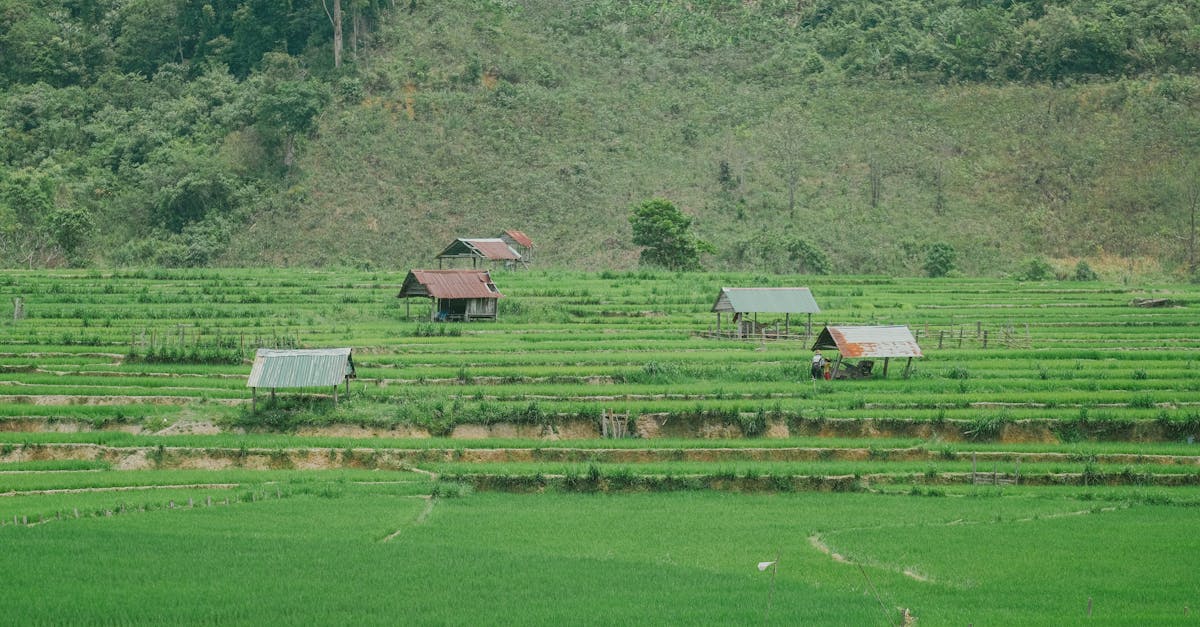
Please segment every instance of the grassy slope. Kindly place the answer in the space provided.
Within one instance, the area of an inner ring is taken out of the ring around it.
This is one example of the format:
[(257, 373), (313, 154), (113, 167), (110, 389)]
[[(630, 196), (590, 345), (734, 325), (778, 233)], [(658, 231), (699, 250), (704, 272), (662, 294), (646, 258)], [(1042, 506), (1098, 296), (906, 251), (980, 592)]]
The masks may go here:
[[(626, 217), (632, 204), (656, 195), (670, 199), (696, 218), (696, 231), (722, 251), (709, 265), (786, 269), (739, 253), (739, 243), (757, 235), (806, 238), (828, 250), (836, 271), (920, 273), (923, 245), (944, 239), (960, 250), (960, 265), (967, 273), (1003, 273), (1031, 255), (1101, 259), (1107, 255), (1178, 259), (1183, 244), (1161, 235), (1183, 227), (1177, 142), (1198, 116), (1195, 95), (1167, 97), (1161, 80), (1066, 86), (946, 86), (854, 81), (832, 67), (813, 75), (786, 61), (788, 46), (811, 36), (803, 31), (780, 32), (778, 23), (743, 12), (689, 24), (638, 24), (634, 15), (588, 16), (586, 10), (530, 1), (504, 10), (462, 5), (422, 6), (415, 14), (399, 13), (382, 27), (381, 44), (361, 65), (363, 91), (327, 111), (286, 196), (237, 238), (226, 263), (373, 265), (388, 268), (423, 266), (454, 236), (489, 237), (508, 227), (525, 230), (540, 244), (542, 263), (591, 269), (635, 266), (637, 254)], [(790, 214), (778, 156), (783, 128), (799, 128), (800, 179), (796, 210)], [(699, 44), (688, 33), (731, 33), (747, 23), (758, 30), (756, 39)], [(721, 161), (728, 162), (735, 189), (723, 189), (717, 176)], [(880, 174), (878, 206), (870, 206), (871, 166)]]

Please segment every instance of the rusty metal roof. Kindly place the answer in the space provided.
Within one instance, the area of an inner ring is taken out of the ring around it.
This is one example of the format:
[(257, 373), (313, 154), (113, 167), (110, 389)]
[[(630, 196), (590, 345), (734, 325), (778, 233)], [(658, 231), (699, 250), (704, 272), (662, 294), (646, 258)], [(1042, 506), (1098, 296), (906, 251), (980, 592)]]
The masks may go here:
[(533, 248), (533, 242), (527, 235), (521, 231), (513, 230), (507, 230), (501, 235), (501, 239), (506, 236), (521, 246), (528, 248)]
[(500, 238), (476, 239), (458, 238), (439, 254), (436, 258), (479, 258), (503, 261), (521, 259), (521, 255)]
[(819, 335), (812, 349), (834, 349), (839, 351), (842, 356), (851, 358), (866, 357), (923, 357), (919, 346), (907, 326), (826, 326)]
[(350, 348), (329, 348), (325, 349), (299, 349), (295, 350), (257, 349), (250, 375), (246, 387), (257, 388), (284, 388), (329, 387), (340, 384), (347, 378), (356, 376)]
[(465, 269), (451, 269), (449, 270), (411, 270), (407, 276), (398, 295), (399, 298), (424, 297), (443, 299), (452, 299), (499, 298), (503, 297), (493, 282), (487, 270)]
[(724, 287), (721, 291), (712, 309), (713, 312), (732, 313), (819, 313), (820, 311), (809, 289), (805, 287), (736, 288)]

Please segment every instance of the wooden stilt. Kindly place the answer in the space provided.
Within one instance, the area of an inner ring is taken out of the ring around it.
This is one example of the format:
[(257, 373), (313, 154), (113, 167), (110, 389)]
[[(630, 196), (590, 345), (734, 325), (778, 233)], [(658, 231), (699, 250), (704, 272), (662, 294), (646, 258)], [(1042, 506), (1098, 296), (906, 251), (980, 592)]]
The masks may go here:
[(909, 357), (907, 361), (904, 376), (905, 379), (909, 378), (911, 371), (911, 366), (913, 361), (913, 357)]
[(886, 378), (888, 373), (888, 367), (890, 358), (885, 357), (884, 363), (883, 374), (884, 378)]

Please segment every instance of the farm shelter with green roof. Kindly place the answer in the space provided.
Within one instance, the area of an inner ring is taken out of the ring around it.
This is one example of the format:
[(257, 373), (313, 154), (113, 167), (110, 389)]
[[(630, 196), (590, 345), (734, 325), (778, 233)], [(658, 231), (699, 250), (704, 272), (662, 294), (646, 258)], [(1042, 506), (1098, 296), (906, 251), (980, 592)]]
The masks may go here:
[[(790, 315), (795, 314), (807, 314), (804, 340), (812, 336), (812, 314), (821, 312), (808, 287), (723, 287), (711, 310), (717, 314), (716, 337), (722, 337), (722, 314), (732, 314), (732, 329), (728, 335), (736, 338), (761, 337), (790, 337)], [(779, 331), (777, 323), (774, 332), (768, 332), (764, 326), (759, 324), (757, 316), (760, 313), (784, 314), (782, 335)], [(753, 317), (747, 321), (747, 315)]]
[[(843, 358), (884, 358), (883, 377), (887, 375), (888, 363), (891, 357), (908, 357), (905, 373), (907, 378), (913, 357), (923, 357), (922, 351), (907, 326), (826, 326), (818, 336), (813, 346), (813, 350), (837, 350), (839, 354), (833, 373), (834, 378), (839, 378)], [(873, 361), (865, 360), (859, 362), (857, 372), (852, 372), (851, 377), (864, 377), (869, 375)]]
[(337, 386), (344, 383), (348, 394), (349, 379), (356, 377), (351, 348), (297, 349), (271, 349), (259, 348), (256, 353), (247, 385), (252, 391), (256, 410), (257, 388), (269, 388), (273, 399), (277, 388), (332, 388), (334, 403), (337, 404)]

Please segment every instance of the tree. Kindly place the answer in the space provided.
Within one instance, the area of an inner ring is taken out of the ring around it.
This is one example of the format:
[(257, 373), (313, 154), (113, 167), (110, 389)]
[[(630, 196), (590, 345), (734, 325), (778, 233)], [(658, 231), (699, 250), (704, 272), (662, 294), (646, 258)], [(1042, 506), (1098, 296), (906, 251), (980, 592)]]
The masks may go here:
[(799, 110), (793, 107), (783, 111), (771, 132), (768, 146), (772, 168), (784, 182), (787, 188), (789, 217), (795, 217), (796, 195), (807, 153), (811, 150), (807, 129), (809, 124)]
[[(342, 16), (341, 0), (333, 0), (333, 8), (331, 13), (327, 1), (322, 0), (327, 15), (333, 28), (333, 46), (334, 68), (341, 68), (343, 45)], [(355, 26), (357, 29), (357, 22)]]
[(629, 218), (633, 231), (633, 243), (646, 247), (640, 254), (640, 264), (658, 266), (674, 270), (695, 270), (700, 268), (700, 253), (711, 253), (716, 250), (710, 244), (695, 237), (689, 231), (693, 219), (685, 215), (669, 201), (662, 199), (652, 199), (635, 206)]
[(949, 244), (942, 242), (938, 242), (933, 244), (929, 247), (924, 265), (924, 269), (929, 277), (942, 277), (947, 275), (955, 268), (956, 252), (954, 248)]
[(253, 108), (257, 128), (264, 136), (277, 145), (282, 152), (282, 160), (285, 167), (290, 169), (295, 159), (296, 139), (312, 132), (316, 127), (316, 117), (330, 99), (329, 93), (323, 84), (311, 78), (295, 58), (282, 53), (268, 53), (264, 58), (264, 69), (252, 79), (255, 91)]
[(66, 208), (60, 208), (53, 211), (47, 216), (45, 228), (50, 239), (61, 248), (68, 260), (77, 261), (77, 256), (90, 236), (95, 226), (91, 214), (82, 207), (75, 206)]

